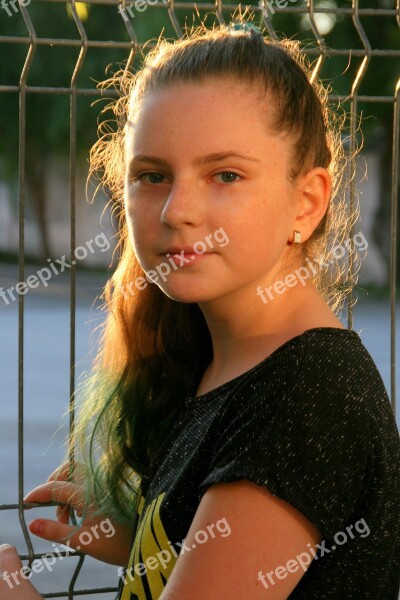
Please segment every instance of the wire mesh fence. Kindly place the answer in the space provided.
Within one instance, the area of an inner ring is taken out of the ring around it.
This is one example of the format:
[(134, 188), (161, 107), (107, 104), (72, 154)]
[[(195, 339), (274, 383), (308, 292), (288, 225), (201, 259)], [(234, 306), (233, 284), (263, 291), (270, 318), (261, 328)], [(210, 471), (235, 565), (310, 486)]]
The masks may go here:
[[(78, 166), (94, 138), (97, 111), (89, 108), (92, 102), (102, 96), (95, 81), (104, 79), (104, 68), (108, 63), (135, 66), (139, 48), (151, 48), (160, 33), (169, 38), (182, 37), (187, 25), (228, 23), (239, 5), (219, 1), (195, 3), (171, 0), (88, 0), (84, 3), (61, 0), (0, 0), (0, 94), (2, 155), (0, 160), (2, 177), (14, 180), (13, 192), (18, 204), (18, 282), (26, 280), (25, 243), (27, 197), (31, 198), (32, 183), (52, 151), (68, 156), (69, 263), (69, 390), (65, 392), (66, 403), (73, 395), (76, 383), (76, 288), (78, 265), (72, 260), (77, 246), (76, 228), (78, 195), (76, 182)], [(243, 10), (250, 10), (257, 25), (264, 27), (272, 38), (293, 37), (306, 43), (305, 51), (314, 61), (314, 74), (332, 82), (331, 100), (342, 104), (348, 112), (350, 154), (354, 150), (359, 134), (359, 117), (362, 112), (366, 117), (365, 144), (372, 146), (380, 140), (382, 151), (381, 171), (384, 182), (380, 197), (380, 209), (386, 220), (379, 237), (387, 249), (389, 297), (391, 315), (390, 366), (390, 396), (394, 412), (396, 404), (396, 283), (399, 266), (396, 260), (398, 249), (399, 129), (400, 1), (316, 0), (262, 0), (258, 3), (240, 5)], [(15, 394), (18, 404), (18, 497), (16, 503), (0, 504), (0, 511), (16, 511), (27, 551), (20, 556), (31, 562), (42, 555), (36, 553), (26, 523), (26, 507), (24, 503), (24, 394), (25, 295), (18, 294), (18, 379)], [(45, 597), (74, 597), (116, 592), (116, 587), (77, 589), (77, 579), (84, 560), (82, 553), (75, 567), (68, 589), (46, 593)], [(352, 176), (348, 191), (349, 203), (355, 203), (358, 179)], [(44, 255), (50, 255), (43, 223)], [(348, 307), (348, 327), (352, 328), (352, 308)], [(39, 200), (39, 213), (46, 212)], [(69, 426), (74, 426), (73, 411)]]

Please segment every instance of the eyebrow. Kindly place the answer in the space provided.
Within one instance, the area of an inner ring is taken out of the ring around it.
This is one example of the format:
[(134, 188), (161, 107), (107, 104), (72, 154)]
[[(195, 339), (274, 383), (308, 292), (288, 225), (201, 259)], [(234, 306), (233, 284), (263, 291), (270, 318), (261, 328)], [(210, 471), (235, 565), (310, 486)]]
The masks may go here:
[[(216, 162), (224, 160), (228, 158), (238, 158), (254, 162), (261, 163), (261, 161), (255, 157), (247, 155), (243, 155), (234, 151), (227, 151), (229, 152), (218, 153), (214, 153), (206, 155), (205, 156), (196, 158), (193, 162), (193, 166), (198, 166), (212, 162)], [(131, 165), (135, 162), (150, 163), (168, 167), (169, 166), (167, 161), (158, 157), (140, 154), (131, 157), (130, 164)]]

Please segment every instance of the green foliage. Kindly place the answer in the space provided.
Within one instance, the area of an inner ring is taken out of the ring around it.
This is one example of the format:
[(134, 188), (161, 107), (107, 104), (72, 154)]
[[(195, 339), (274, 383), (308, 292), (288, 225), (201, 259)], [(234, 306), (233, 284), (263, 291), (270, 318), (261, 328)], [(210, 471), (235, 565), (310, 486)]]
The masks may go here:
[[(165, 7), (148, 6), (142, 13), (133, 6), (130, 14), (125, 13), (128, 22), (121, 17), (117, 3), (112, 5), (78, 5), (88, 39), (106, 42), (111, 40), (129, 44), (131, 40), (127, 26), (132, 27), (140, 44), (157, 39), (161, 32), (169, 39), (176, 38), (177, 34)], [(35, 152), (35, 158), (43, 160), (51, 154), (69, 154), (70, 126), (69, 119), (70, 99), (68, 94), (28, 93), (26, 112), (27, 159)], [(36, 47), (27, 82), (29, 86), (69, 88), (80, 50), (79, 46), (40, 45)], [(27, 9), (38, 37), (59, 40), (80, 40), (80, 34), (72, 16), (70, 4), (45, 2), (33, 0)], [(18, 163), (18, 92), (0, 93), (0, 124), (2, 155), (0, 165), (0, 175), (9, 181), (16, 175)], [(116, 48), (111, 45), (99, 48), (89, 47), (77, 81), (78, 88), (93, 89), (97, 81), (101, 81), (119, 68), (129, 56), (129, 48)], [(397, 58), (373, 57), (361, 84), (359, 94), (376, 95), (393, 95), (398, 74)], [(89, 148), (96, 139), (96, 122), (102, 106), (107, 102), (103, 99), (91, 106), (96, 99), (93, 95), (79, 95), (77, 99), (76, 131), (78, 154), (86, 159)], [(333, 93), (348, 95), (363, 57), (336, 56), (325, 59), (320, 75), (325, 82), (332, 82)], [(362, 17), (362, 23), (372, 48), (387, 49), (399, 48), (398, 26), (394, 17), (368, 17)], [(28, 43), (1, 43), (0, 84), (18, 86), (20, 77), (29, 47)], [(301, 40), (311, 47), (317, 47), (308, 15), (282, 13), (277, 10), (270, 20), (278, 33)], [(325, 35), (326, 46), (338, 49), (363, 48), (350, 14), (331, 15), (333, 28)], [(218, 22), (211, 10), (193, 9), (193, 3), (188, 1), (188, 9), (175, 9), (177, 21), (181, 27), (197, 26), (204, 18), (208, 27)], [(28, 30), (20, 12), (14, 12), (9, 4), (13, 16), (8, 16), (5, 10), (0, 10), (0, 32), (14, 38), (28, 38)], [(366, 131), (373, 130), (378, 122), (390, 124), (392, 116), (392, 104), (367, 104), (359, 106), (366, 118)], [(361, 7), (386, 8), (395, 7), (394, 0), (364, 0)], [(351, 7), (351, 0), (321, 0), (315, 2), (315, 7), (326, 6)], [(255, 24), (263, 26), (261, 13), (253, 11)], [(298, 8), (305, 5), (304, 0), (292, 1), (287, 5)], [(222, 15), (228, 23), (233, 12), (224, 9)], [(249, 7), (258, 7), (254, 1)]]
[[(127, 60), (130, 50), (130, 39), (126, 25), (115, 4), (111, 6), (97, 5), (86, 5), (87, 17), (84, 24), (88, 39), (102, 42), (103, 47), (89, 47), (77, 81), (77, 87), (83, 89), (94, 89), (97, 82), (109, 76), (111, 70), (116, 70)], [(42, 160), (52, 154), (68, 154), (70, 141), (70, 96), (64, 93), (39, 93), (29, 92), (27, 96), (26, 117), (27, 163), (34, 152)], [(69, 88), (81, 47), (37, 44), (28, 74), (27, 85), (32, 87)], [(2, 34), (16, 38), (28, 38), (25, 43), (1, 43), (0, 85), (18, 86), (21, 74), (29, 50), (29, 37), (27, 28), (20, 12), (15, 13), (10, 5), (12, 16), (8, 16), (4, 10), (0, 10), (0, 30)], [(71, 14), (70, 4), (61, 3), (33, 2), (27, 7), (37, 37), (58, 40), (80, 40), (79, 32)], [(18, 142), (19, 136), (18, 113), (18, 91), (0, 93), (0, 119), (1, 145), (4, 150), (1, 154), (0, 165), (0, 175), (8, 180), (15, 176), (18, 165)], [(96, 124), (101, 105), (92, 105), (98, 97), (91, 95), (78, 95), (76, 120), (77, 146), (78, 153), (87, 157), (88, 150), (96, 138)], [(139, 36), (144, 40), (159, 34), (162, 28), (162, 11), (149, 8), (145, 13), (129, 20), (133, 26), (137, 19)], [(125, 43), (127, 47), (115, 48), (109, 40)]]

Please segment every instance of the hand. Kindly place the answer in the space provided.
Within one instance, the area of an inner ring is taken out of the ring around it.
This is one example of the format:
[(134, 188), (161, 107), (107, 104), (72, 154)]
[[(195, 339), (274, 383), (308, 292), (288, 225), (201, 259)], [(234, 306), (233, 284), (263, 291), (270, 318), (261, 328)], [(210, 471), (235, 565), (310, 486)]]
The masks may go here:
[(7, 543), (0, 546), (0, 596), (1, 600), (43, 600), (43, 598), (36, 590), (27, 578), (31, 576), (32, 572), (27, 569), (29, 568), (23, 566), (15, 548)]
[[(45, 519), (36, 519), (29, 524), (29, 529), (33, 534), (46, 540), (59, 542), (102, 561), (119, 566), (127, 566), (129, 558), (131, 535), (131, 529), (125, 525), (113, 522), (108, 518), (102, 515), (91, 517), (89, 513), (80, 527), (69, 525), (69, 519), (70, 510), (72, 506), (80, 517), (84, 506), (84, 494), (81, 482), (84, 475), (83, 465), (76, 464), (75, 473), (75, 482), (68, 482), (69, 468), (69, 463), (64, 463), (49, 476), (47, 482), (35, 488), (25, 496), (24, 502), (31, 503), (46, 503), (50, 501), (59, 502), (65, 506), (58, 506), (56, 511), (57, 521)], [(91, 504), (91, 508), (96, 509), (95, 505)]]

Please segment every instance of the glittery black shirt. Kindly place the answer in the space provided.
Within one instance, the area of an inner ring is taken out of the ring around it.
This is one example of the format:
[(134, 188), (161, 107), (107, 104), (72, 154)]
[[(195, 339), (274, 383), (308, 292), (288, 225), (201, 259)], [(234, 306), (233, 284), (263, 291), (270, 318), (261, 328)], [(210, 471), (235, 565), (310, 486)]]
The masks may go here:
[[(185, 408), (151, 464), (142, 482), (142, 491), (130, 561), (121, 596), (123, 600), (157, 600), (164, 589), (203, 494), (214, 483), (247, 479), (266, 488), (295, 507), (320, 530), (324, 538), (311, 564), (290, 596), (290, 600), (358, 599), (398, 600), (400, 575), (400, 446), (399, 435), (384, 385), (376, 366), (357, 333), (346, 329), (322, 327), (308, 330), (286, 342), (265, 359), (245, 373), (201, 396), (187, 398)], [(264, 565), (255, 563), (255, 579)], [(159, 560), (169, 552), (170, 560)], [(266, 585), (274, 585), (266, 578)]]

